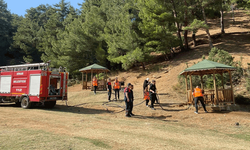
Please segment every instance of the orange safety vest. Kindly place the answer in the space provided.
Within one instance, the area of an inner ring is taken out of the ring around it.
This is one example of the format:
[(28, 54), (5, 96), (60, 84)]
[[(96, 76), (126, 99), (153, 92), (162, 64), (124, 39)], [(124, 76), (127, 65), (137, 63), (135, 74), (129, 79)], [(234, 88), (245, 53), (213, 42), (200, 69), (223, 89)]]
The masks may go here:
[(150, 100), (149, 93), (150, 92), (145, 92), (144, 95), (144, 100)]
[(202, 91), (200, 88), (195, 88), (193, 94), (194, 97), (199, 97), (203, 96)]
[(93, 79), (92, 83), (93, 85), (94, 86), (98, 86), (98, 82), (97, 79)]
[(118, 81), (114, 83), (114, 89), (120, 89), (120, 84), (118, 80), (116, 80)]

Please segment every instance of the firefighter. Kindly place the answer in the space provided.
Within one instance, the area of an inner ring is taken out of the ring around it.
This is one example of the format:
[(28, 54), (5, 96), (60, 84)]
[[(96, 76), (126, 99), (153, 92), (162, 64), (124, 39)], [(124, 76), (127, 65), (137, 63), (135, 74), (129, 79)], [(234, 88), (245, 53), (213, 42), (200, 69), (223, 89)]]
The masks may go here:
[(111, 79), (109, 77), (107, 84), (108, 96), (108, 100), (110, 103), (111, 99), (111, 94), (112, 90), (111, 83)]
[[(115, 98), (116, 100), (119, 100), (119, 92), (120, 88), (120, 84), (118, 80), (118, 76), (117, 78), (116, 76), (114, 84)], [(118, 98), (118, 99), (117, 99), (117, 98)]]
[(144, 100), (146, 101), (146, 105), (148, 108), (148, 104), (150, 99), (148, 88), (146, 88), (144, 94)]
[(131, 85), (131, 90), (130, 88), (131, 92), (131, 99), (130, 97), (131, 101), (130, 106), (131, 106), (129, 114), (132, 116), (134, 116), (133, 112), (132, 114), (133, 108), (133, 103), (134, 99), (133, 90), (133, 85)]
[(146, 80), (144, 80), (143, 87), (143, 93), (147, 87), (148, 88), (149, 83), (150, 85), (149, 78), (146, 78)]
[(92, 84), (94, 88), (94, 94), (96, 94), (96, 92), (98, 85), (98, 81), (95, 75), (92, 80)]
[(199, 88), (199, 86), (196, 86), (196, 87), (193, 91), (192, 93), (194, 97), (195, 106), (196, 110), (194, 113), (198, 114), (198, 104), (197, 106), (198, 101), (200, 101), (205, 112), (206, 113), (208, 113), (205, 106), (203, 96), (204, 91)]
[[(144, 80), (143, 87), (143, 93), (144, 93), (146, 88), (148, 88), (149, 83), (150, 85), (149, 78), (146, 78), (146, 80)], [(144, 94), (143, 97), (144, 99)]]
[(150, 85), (149, 91), (151, 103), (151, 106), (150, 106), (152, 110), (155, 110), (154, 105), (156, 98), (157, 100), (156, 95), (156, 84), (155, 86), (156, 82), (155, 80), (152, 80), (152, 83)]
[(126, 117), (131, 117), (130, 113), (129, 113), (131, 110), (131, 96), (132, 98), (131, 93), (131, 83), (128, 83), (127, 87), (124, 89), (124, 99), (126, 106)]

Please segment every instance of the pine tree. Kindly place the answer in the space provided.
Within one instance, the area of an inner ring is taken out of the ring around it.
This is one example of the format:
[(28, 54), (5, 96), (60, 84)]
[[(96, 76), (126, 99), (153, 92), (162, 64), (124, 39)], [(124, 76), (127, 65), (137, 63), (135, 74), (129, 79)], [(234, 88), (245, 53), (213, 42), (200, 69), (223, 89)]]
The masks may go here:
[(175, 47), (179, 45), (179, 41), (177, 37), (172, 34), (178, 30), (175, 26), (176, 21), (173, 15), (172, 14), (172, 6), (171, 4), (164, 1), (158, 0), (139, 0), (138, 2), (138, 6), (140, 10), (139, 15), (139, 16), (142, 20), (142, 23), (140, 23), (139, 27), (143, 34), (146, 40), (145, 48), (148, 53), (155, 52), (166, 54), (170, 52), (170, 47)]
[(9, 50), (11, 45), (12, 39), (12, 27), (11, 23), (12, 21), (12, 17), (11, 13), (7, 10), (7, 4), (2, 0), (0, 0), (0, 57), (1, 55), (0, 65), (5, 65), (8, 63), (6, 62), (9, 58), (8, 57), (10, 51)]

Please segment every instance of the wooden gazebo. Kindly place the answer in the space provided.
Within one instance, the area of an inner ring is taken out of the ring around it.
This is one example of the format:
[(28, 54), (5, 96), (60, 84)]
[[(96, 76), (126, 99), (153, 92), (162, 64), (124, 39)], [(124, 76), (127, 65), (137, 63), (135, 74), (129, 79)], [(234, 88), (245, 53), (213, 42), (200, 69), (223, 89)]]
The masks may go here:
[[(89, 89), (93, 90), (92, 81), (93, 77), (93, 73), (94, 74), (104, 73), (105, 75), (104, 79), (102, 80), (98, 80), (98, 86), (97, 90), (106, 90), (106, 86), (107, 78), (106, 80), (107, 74), (108, 71), (109, 73), (109, 69), (106, 68), (97, 64), (93, 64), (93, 65), (88, 66), (79, 70), (82, 74), (82, 89)], [(91, 74), (91, 77), (90, 82), (88, 82), (88, 74)]]
[[(201, 89), (204, 89), (203, 82), (203, 78), (202, 80), (203, 75), (209, 75), (213, 74), (213, 78), (214, 88), (213, 90), (204, 90), (204, 99), (206, 104), (210, 104), (214, 106), (218, 106), (220, 104), (227, 103), (231, 103), (235, 104), (233, 88), (232, 83), (232, 78), (231, 71), (237, 70), (234, 67), (226, 65), (211, 61), (205, 59), (205, 60), (202, 61), (186, 69), (179, 74), (185, 76), (187, 100), (191, 105), (193, 102), (193, 98), (192, 93), (193, 89), (192, 80), (192, 75), (195, 75), (200, 76), (201, 85)], [(225, 89), (224, 86), (224, 79), (223, 75), (224, 73), (228, 73), (230, 78), (230, 85), (231, 85), (229, 89)], [(222, 89), (218, 89), (216, 84), (215, 75), (216, 74), (220, 74), (222, 79)], [(190, 87), (188, 87), (187, 79), (189, 75), (190, 85)]]

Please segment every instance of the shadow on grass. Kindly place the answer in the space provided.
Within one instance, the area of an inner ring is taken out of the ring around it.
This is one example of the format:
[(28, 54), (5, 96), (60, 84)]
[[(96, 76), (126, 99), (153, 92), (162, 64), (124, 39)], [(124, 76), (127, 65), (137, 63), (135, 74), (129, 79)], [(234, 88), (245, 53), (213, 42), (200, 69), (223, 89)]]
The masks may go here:
[(136, 115), (131, 118), (144, 119), (145, 119), (160, 120), (166, 122), (178, 122), (178, 120), (171, 120), (167, 118), (170, 118), (172, 117), (172, 115), (164, 116), (163, 115), (159, 116), (148, 116)]
[[(72, 113), (81, 114), (100, 114), (107, 113), (107, 111), (103, 109), (96, 109), (88, 108), (73, 106), (60, 105), (56, 105), (55, 107), (50, 109), (45, 107), (46, 106), (41, 105), (37, 105), (30, 108), (31, 109), (38, 109), (47, 111), (60, 112)], [(23, 109), (19, 106), (17, 106), (14, 104), (8, 103), (10, 104), (1, 104), (0, 107), (20, 107), (18, 108)], [(110, 112), (112, 112), (111, 110)]]
[(88, 108), (73, 106), (60, 105), (56, 105), (53, 109), (49, 109), (45, 108), (45, 110), (57, 112), (65, 112), (70, 113), (85, 114), (100, 114), (107, 113), (107, 111), (102, 109), (96, 109)]

